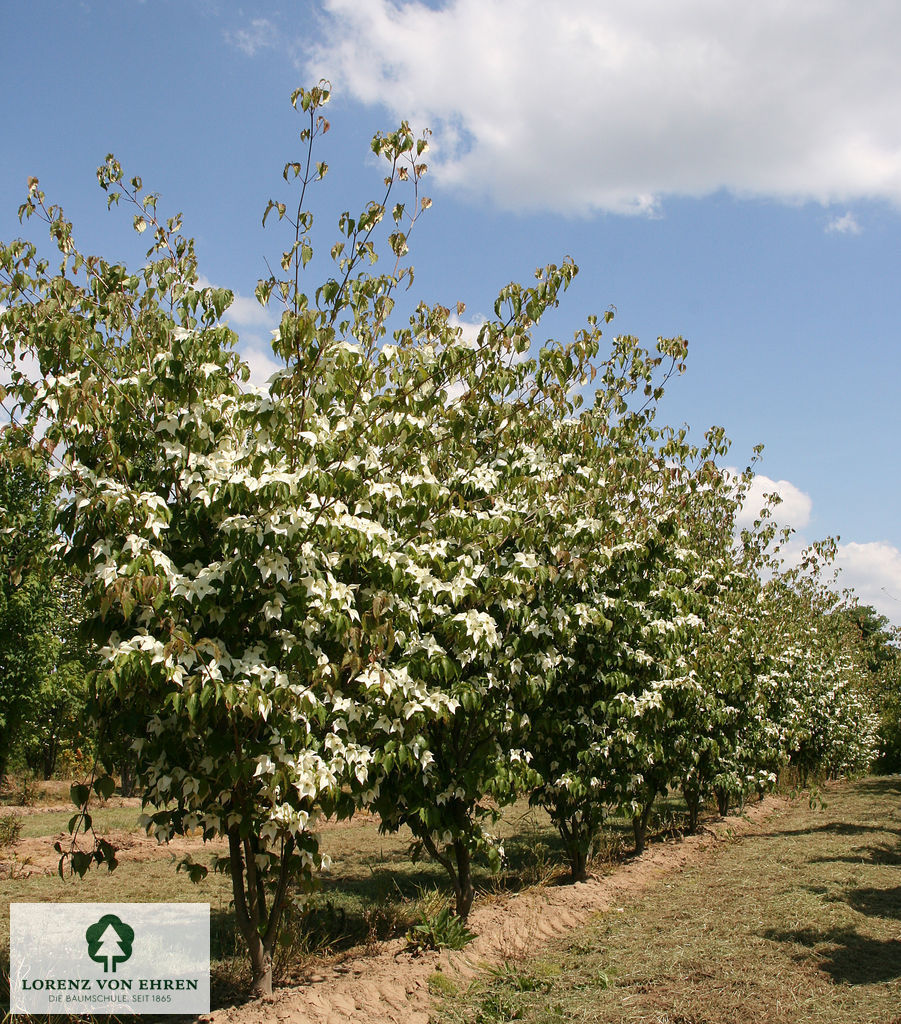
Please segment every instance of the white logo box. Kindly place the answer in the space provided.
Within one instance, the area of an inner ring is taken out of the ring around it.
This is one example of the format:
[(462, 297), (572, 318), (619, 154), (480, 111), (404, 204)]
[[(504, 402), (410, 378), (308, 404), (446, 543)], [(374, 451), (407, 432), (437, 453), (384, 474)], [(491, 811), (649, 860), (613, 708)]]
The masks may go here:
[(188, 903), (14, 903), (10, 905), (10, 1012), (14, 1014), (200, 1014), (209, 1012), (210, 904)]

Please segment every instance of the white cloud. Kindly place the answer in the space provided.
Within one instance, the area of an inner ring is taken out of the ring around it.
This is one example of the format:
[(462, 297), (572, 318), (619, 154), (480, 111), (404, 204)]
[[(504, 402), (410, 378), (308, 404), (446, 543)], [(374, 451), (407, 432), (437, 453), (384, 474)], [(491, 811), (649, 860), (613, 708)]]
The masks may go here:
[[(15, 361), (15, 369), (22, 373), (31, 381), (35, 381), (41, 379), (40, 367), (36, 358), (31, 351), (17, 351)], [(0, 362), (0, 384), (7, 385), (11, 380), (11, 372), (14, 365), (4, 356)]]
[[(232, 303), (225, 312), (222, 321), (238, 327), (251, 328), (265, 328), (272, 331), (277, 325), (278, 319), (270, 309), (261, 305), (255, 297), (247, 297), (234, 292), (234, 298)], [(197, 288), (219, 287), (203, 275), (198, 275)]]
[(275, 28), (269, 20), (264, 18), (258, 18), (252, 20), (247, 27), (235, 30), (226, 30), (224, 34), (226, 41), (240, 50), (247, 56), (252, 57), (261, 49), (275, 46), (278, 40), (278, 36)]
[[(23, 374), (30, 381), (36, 381), (41, 379), (40, 367), (36, 358), (31, 351), (23, 351), (17, 347), (12, 362), (5, 352), (0, 353), (0, 384), (4, 389), (8, 388), (12, 381), (12, 372), (14, 368)], [(13, 403), (13, 398), (5, 398), (0, 406), (0, 426), (10, 422)], [(4, 329), (0, 341), (9, 339)], [(5, 312), (7, 307), (0, 304), (0, 313)]]
[(224, 319), (241, 327), (264, 327), (273, 328), (277, 323), (276, 319), (268, 308), (261, 306), (256, 299), (242, 296), (236, 294), (234, 301), (225, 314)]
[[(481, 327), (486, 322), (484, 318), (478, 318), (473, 321), (464, 321), (455, 312), (448, 317), (449, 326), (461, 329), (461, 336), (470, 346), (475, 347)], [(453, 405), (461, 399), (468, 389), (466, 384), (461, 380), (451, 383), (447, 388), (447, 405)]]
[(273, 358), (271, 351), (267, 352), (262, 343), (254, 338), (252, 343), (242, 347), (240, 351), (241, 356), (250, 369), (250, 382), (252, 386), (268, 390), (268, 379), (277, 371), (284, 367)]
[(833, 218), (827, 225), (825, 229), (827, 233), (832, 233), (858, 235), (863, 231), (853, 214), (850, 211), (841, 216)]
[(464, 320), (456, 313), (452, 312), (449, 316), (447, 322), (450, 327), (460, 329), (462, 338), (468, 343), (467, 347), (476, 345), (480, 331), (487, 321), (484, 316), (478, 316), (471, 320)]
[(871, 605), (897, 625), (901, 625), (901, 550), (886, 542), (861, 543), (851, 542), (839, 545), (836, 563), (842, 570), (840, 581), (841, 585), (852, 587), (863, 604)]
[[(853, 589), (861, 603), (871, 605), (897, 625), (901, 626), (901, 550), (886, 541), (861, 543), (853, 542), (839, 543), (833, 570), (840, 570), (833, 586), (836, 590)], [(797, 531), (781, 549), (780, 554), (786, 567), (797, 566), (810, 540), (800, 532), (811, 522), (812, 498), (786, 479), (775, 481), (763, 475), (756, 475), (738, 520), (739, 526), (750, 526), (763, 504), (763, 494), (778, 493), (784, 501), (774, 509), (774, 517), (779, 524), (793, 526)], [(831, 570), (827, 569), (824, 577), (828, 580)]]
[(766, 0), (740, 6), (715, 0), (632, 0), (573, 0), (562, 6), (539, 0), (449, 0), (437, 9), (416, 0), (325, 0), (326, 16), (318, 43), (306, 45), (308, 75), (329, 77), (337, 93), (388, 106), (396, 116), (436, 129), (432, 170), (447, 185), (474, 189), (508, 208), (542, 208), (573, 213), (600, 210), (647, 213), (668, 195), (701, 196), (723, 189), (739, 194), (839, 204), (863, 197), (887, 199), (901, 207), (901, 63), (896, 58), (901, 32), (901, 6), (893, 0), (820, 0), (816, 4)]
[(812, 507), (812, 498), (788, 480), (775, 481), (765, 475), (759, 474), (754, 477), (741, 511), (737, 519), (739, 526), (750, 527), (765, 504), (765, 495), (778, 494), (782, 501), (773, 511), (774, 520), (784, 526), (790, 526), (797, 530), (802, 530), (809, 524)]

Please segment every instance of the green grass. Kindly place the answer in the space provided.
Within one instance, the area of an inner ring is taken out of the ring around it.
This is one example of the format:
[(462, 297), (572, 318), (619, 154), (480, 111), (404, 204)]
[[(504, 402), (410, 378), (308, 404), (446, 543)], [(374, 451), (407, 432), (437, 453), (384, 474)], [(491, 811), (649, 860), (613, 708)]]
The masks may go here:
[(444, 1024), (496, 1024), (513, 1020), (543, 1024), (636, 1024), (649, 1021), (665, 1024), (888, 1024), (901, 1020), (901, 779), (896, 777), (841, 784), (825, 792), (826, 807), (812, 808), (800, 800), (762, 824), (755, 834), (718, 844), (690, 868), (651, 889), (636, 904), (600, 916), (592, 927), (548, 948), (540, 959), (513, 964), (482, 978), (461, 998), (445, 998), (436, 1020)]
[[(332, 858), (332, 866), (313, 893), (294, 892), (284, 917), (275, 969), (276, 983), (289, 984), (302, 980), (315, 958), (404, 935), (430, 914), (438, 913), (449, 901), (449, 884), (442, 868), (426, 858), (412, 863), (408, 852), (413, 837), (407, 829), (382, 836), (374, 821), (356, 821), (328, 827), (321, 833), (321, 849)], [(126, 902), (163, 901), (207, 902), (211, 903), (214, 1004), (238, 997), (251, 983), (230, 907), (231, 893), (229, 879), (211, 872), (198, 886), (191, 883), (186, 874), (174, 871), (180, 856), (162, 846), (153, 858), (138, 863), (124, 859), (112, 874), (104, 868), (90, 870), (83, 879), (61, 878), (54, 874), (22, 877), (28, 865), (13, 863), (12, 877), (0, 878), (0, 958), (8, 959), (8, 903), (13, 902)], [(564, 881), (567, 873), (561, 842), (546, 813), (522, 800), (507, 808), (493, 829), (503, 840), (506, 856), (505, 869), (497, 876), (476, 863), (473, 882), (483, 895), (499, 895), (533, 885)], [(47, 838), (49, 846), (55, 837), (67, 833), (71, 810), (22, 814), (22, 839)], [(117, 829), (141, 834), (135, 826), (140, 810), (136, 807), (103, 806), (92, 809), (94, 828), (101, 836)], [(623, 856), (631, 824), (625, 819), (611, 821), (599, 862), (609, 867)], [(677, 802), (662, 808), (660, 826), (666, 827), (678, 809)], [(46, 794), (64, 799), (65, 784), (59, 783)], [(212, 855), (202, 849), (193, 859), (205, 864)]]
[[(22, 815), (21, 838), (34, 838), (44, 836), (52, 836), (68, 832), (68, 823), (75, 811), (74, 806), (71, 811), (43, 811)], [(130, 831), (135, 830), (141, 812), (138, 807), (92, 807), (91, 812), (94, 829), (99, 835), (114, 829)]]

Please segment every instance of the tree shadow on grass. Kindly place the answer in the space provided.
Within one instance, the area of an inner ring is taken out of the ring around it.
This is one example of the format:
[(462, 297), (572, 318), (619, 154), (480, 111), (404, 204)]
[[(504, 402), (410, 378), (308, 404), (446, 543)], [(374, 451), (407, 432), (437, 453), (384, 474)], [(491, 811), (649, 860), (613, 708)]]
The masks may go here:
[(868, 888), (860, 888), (849, 891), (845, 897), (846, 902), (855, 910), (863, 914), (897, 920), (901, 920), (901, 886), (886, 889)]
[(901, 939), (878, 940), (862, 935), (851, 928), (822, 929), (808, 928), (789, 931), (768, 930), (762, 933), (763, 937), (772, 941), (794, 944), (811, 951), (805, 957), (812, 955), (819, 959), (819, 969), (828, 975), (835, 983), (852, 985), (882, 983), (901, 978)]
[(876, 794), (880, 795), (891, 794), (901, 795), (901, 774), (881, 776), (872, 776), (866, 779), (857, 780), (853, 783), (855, 791), (865, 794)]
[(901, 846), (895, 846), (888, 842), (872, 846), (858, 847), (845, 854), (831, 857), (823, 856), (811, 858), (809, 862), (813, 864), (820, 863), (846, 863), (858, 865), (887, 866), (901, 866)]
[(901, 836), (901, 829), (893, 829), (882, 826), (874, 826), (834, 821), (822, 825), (799, 829), (788, 829), (756, 833), (756, 837), (762, 839), (789, 836), (815, 835), (828, 833), (838, 836), (853, 836), (877, 833)]

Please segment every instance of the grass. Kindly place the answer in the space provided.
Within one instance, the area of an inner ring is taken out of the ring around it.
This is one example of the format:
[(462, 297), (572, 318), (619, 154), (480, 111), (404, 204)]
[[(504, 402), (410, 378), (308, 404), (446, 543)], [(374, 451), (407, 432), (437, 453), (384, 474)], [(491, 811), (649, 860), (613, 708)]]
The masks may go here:
[[(38, 813), (22, 814), (20, 818), (22, 825), (20, 834), (22, 838), (34, 838), (57, 835), (61, 833), (68, 834), (68, 823), (72, 816), (76, 812), (74, 808), (66, 811), (42, 811)], [(94, 830), (101, 835), (113, 830), (135, 831), (140, 812), (140, 808), (111, 806), (91, 809)], [(9, 811), (5, 813), (11, 816), (17, 812)]]
[[(285, 914), (274, 968), (277, 984), (301, 983), (319, 958), (407, 934), (420, 923), (440, 913), (450, 903), (448, 883), (443, 868), (427, 859), (412, 863), (407, 853), (413, 836), (405, 828), (395, 835), (380, 835), (375, 821), (362, 819), (328, 827), (320, 834), (322, 849), (332, 858), (332, 866), (314, 893), (294, 892)], [(8, 903), (13, 902), (127, 902), (164, 901), (209, 902), (211, 906), (213, 1006), (240, 999), (250, 987), (250, 974), (230, 906), (230, 880), (212, 872), (198, 886), (174, 869), (180, 857), (163, 846), (151, 858), (136, 862), (123, 859), (112, 874), (101, 868), (89, 871), (83, 879), (61, 878), (54, 874), (26, 875), (31, 867), (13, 846), (4, 849), (8, 867), (0, 882), (0, 968), (8, 964)], [(502, 839), (506, 853), (505, 868), (494, 876), (484, 866), (474, 865), (474, 882), (481, 899), (497, 898), (525, 887), (563, 882), (568, 876), (560, 839), (545, 813), (521, 801), (507, 808), (492, 830)], [(14, 807), (2, 813), (16, 816), (22, 840), (46, 837), (49, 847), (55, 837), (66, 834), (72, 811), (44, 810), (25, 814)], [(110, 805), (91, 809), (95, 829), (100, 836), (118, 830), (140, 834), (136, 826), (139, 808)], [(628, 821), (611, 820), (594, 868), (609, 869), (624, 856), (631, 828)], [(66, 802), (69, 783), (57, 782), (35, 792), (47, 804)], [(679, 811), (678, 800), (663, 807), (656, 826), (665, 830)], [(211, 856), (202, 849), (193, 858), (205, 864)]]
[(651, 1024), (895, 1024), (901, 1024), (901, 875), (901, 779), (895, 777), (837, 784), (824, 792), (826, 807), (811, 807), (799, 800), (746, 837), (722, 842), (680, 875), (654, 887), (632, 906), (602, 915), (592, 927), (548, 948), (541, 959), (513, 965), (480, 978), (462, 997), (444, 999), (436, 1019), (443, 1024), (496, 1024), (514, 1020), (539, 1024)]
[[(901, 943), (896, 938), (901, 917), (901, 782), (896, 777), (830, 788), (824, 810), (798, 802), (754, 837), (720, 844), (700, 862), (621, 913), (608, 914), (568, 944), (549, 947), (539, 960), (501, 965), (464, 993), (458, 981), (442, 976), (429, 979), (434, 998), (443, 1000), (444, 1023), (498, 1024), (506, 1020), (715, 1024), (728, 1021), (828, 1024), (892, 1021), (901, 997)], [(326, 827), (320, 841), (334, 864), (315, 893), (293, 893), (275, 960), (276, 981), (281, 984), (298, 983), (316, 969), (317, 959), (405, 934), (417, 923), (449, 905), (448, 883), (439, 865), (408, 860), (409, 832), (382, 836), (371, 819)], [(211, 903), (213, 1006), (241, 1000), (249, 989), (249, 971), (231, 911), (229, 879), (213, 873), (197, 886), (175, 868), (178, 856), (164, 848), (142, 862), (124, 860), (112, 875), (100, 868), (78, 881), (51, 875), (0, 878), (0, 949), (8, 946), (8, 903), (13, 901), (106, 902), (182, 901)], [(545, 815), (522, 802), (506, 809), (494, 830), (503, 838), (508, 863), (499, 877), (477, 868), (475, 880), (481, 899), (492, 899), (530, 885), (563, 883), (567, 874), (558, 836)], [(599, 872), (611, 871), (629, 849), (630, 823), (625, 819), (609, 822), (605, 842), (592, 867)], [(44, 811), (22, 816), (22, 837), (51, 837), (66, 830), (69, 812)], [(134, 829), (137, 809), (108, 806), (96, 809), (95, 824), (99, 832)], [(651, 830), (659, 836), (678, 834), (684, 809), (676, 799), (661, 806)]]
[(0, 779), (0, 806), (37, 806), (65, 804), (69, 803), (69, 793), (70, 781), (61, 779), (45, 780), (36, 779), (26, 773)]

